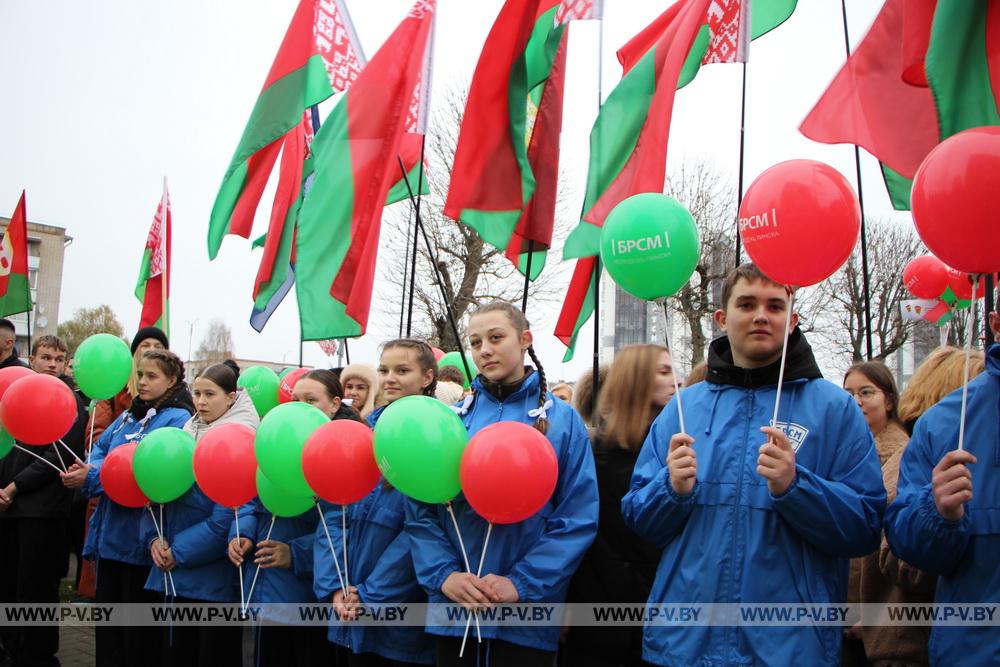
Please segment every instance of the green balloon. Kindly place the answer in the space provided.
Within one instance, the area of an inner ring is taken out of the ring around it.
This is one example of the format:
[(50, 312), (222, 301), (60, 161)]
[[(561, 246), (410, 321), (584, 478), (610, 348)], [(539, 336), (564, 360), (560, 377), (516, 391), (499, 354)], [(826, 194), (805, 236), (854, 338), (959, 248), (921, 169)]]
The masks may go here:
[(374, 451), (377, 464), (386, 480), (405, 495), (425, 503), (440, 503), (453, 499), (460, 492), (459, 466), (469, 435), (459, 416), (448, 406), (435, 399), (425, 396), (408, 396), (391, 403), (381, 415), (374, 430)]
[(618, 204), (607, 217), (601, 235), (601, 259), (611, 277), (623, 290), (640, 299), (650, 300), (672, 296), (688, 282), (699, 260), (700, 246), (697, 227), (693, 218), (686, 208), (674, 199), (661, 194), (647, 193), (632, 196)]
[(280, 380), (277, 374), (269, 368), (258, 366), (253, 366), (241, 372), (237, 383), (239, 387), (245, 388), (253, 403), (258, 414), (262, 418), (272, 409), (278, 405), (278, 388)]
[(113, 397), (125, 387), (133, 370), (133, 358), (128, 345), (118, 337), (105, 333), (100, 333), (89, 337), (81, 343), (74, 354), (73, 364), (73, 374), (79, 388), (88, 397), (95, 400), (104, 400)]
[(255, 436), (255, 453), (259, 467), (268, 479), (288, 493), (295, 496), (312, 496), (312, 492), (304, 477), (302, 469), (302, 452), (306, 441), (317, 428), (330, 421), (328, 416), (319, 409), (309, 404), (301, 402), (288, 402), (280, 405), (271, 410), (261, 422)]
[(151, 501), (162, 504), (175, 500), (188, 491), (194, 482), (192, 461), (195, 448), (195, 439), (178, 427), (162, 427), (151, 432), (143, 438), (136, 448), (133, 458), (133, 471), (138, 486)]
[(15, 443), (13, 436), (8, 433), (1, 425), (0, 428), (0, 460), (12, 451)]
[(462, 361), (462, 354), (458, 352), (449, 352), (442, 356), (438, 363), (438, 368), (442, 368), (446, 366), (451, 366), (456, 368), (461, 372), (464, 379), (463, 385), (465, 389), (469, 389), (471, 381), (478, 372), (478, 370), (468, 355), (465, 355), (469, 370), (473, 375), (469, 378)]
[(295, 517), (302, 514), (312, 508), (315, 504), (315, 499), (312, 495), (306, 496), (298, 496), (289, 494), (269, 480), (258, 467), (256, 474), (256, 484), (259, 499), (266, 509), (274, 515), (280, 517)]

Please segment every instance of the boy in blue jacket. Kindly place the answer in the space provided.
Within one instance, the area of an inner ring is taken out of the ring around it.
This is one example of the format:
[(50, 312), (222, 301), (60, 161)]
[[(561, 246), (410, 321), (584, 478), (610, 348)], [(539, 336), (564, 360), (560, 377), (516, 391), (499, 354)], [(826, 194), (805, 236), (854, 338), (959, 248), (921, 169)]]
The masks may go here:
[[(993, 344), (986, 354), (986, 372), (969, 382), (963, 451), (957, 449), (962, 393), (961, 388), (950, 394), (919, 418), (900, 465), (899, 494), (887, 511), (886, 525), (889, 544), (898, 557), (924, 570), (939, 575), (935, 598), (939, 604), (1000, 603), (1000, 567), (996, 564), (1000, 553), (1000, 344)], [(928, 648), (932, 664), (1000, 665), (995, 627), (934, 626)], [(1000, 341), (1000, 316), (996, 311), (990, 315), (991, 332)]]
[[(708, 379), (682, 392), (687, 434), (680, 429), (676, 396), (654, 422), (636, 465), (630, 490), (621, 503), (624, 521), (641, 536), (664, 549), (649, 600), (650, 604), (722, 603), (836, 603), (845, 601), (849, 559), (877, 550), (886, 496), (872, 436), (856, 403), (840, 388), (824, 380), (793, 314), (777, 427), (767, 426), (772, 418), (790, 298), (784, 287), (769, 280), (752, 264), (743, 264), (727, 276), (716, 321), (726, 335), (711, 342)], [(646, 626), (642, 658), (656, 665), (790, 665), (840, 665), (841, 628), (833, 626)]]

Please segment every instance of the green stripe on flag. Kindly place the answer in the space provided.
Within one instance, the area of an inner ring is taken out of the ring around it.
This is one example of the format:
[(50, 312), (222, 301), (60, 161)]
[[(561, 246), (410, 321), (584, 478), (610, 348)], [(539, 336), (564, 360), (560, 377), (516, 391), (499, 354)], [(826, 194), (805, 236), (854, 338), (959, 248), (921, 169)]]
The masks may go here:
[(30, 296), (30, 288), (27, 276), (23, 274), (11, 272), (8, 276), (6, 293), (0, 299), (0, 317), (5, 317), (14, 314), (29, 311), (33, 308)]
[(778, 27), (788, 19), (796, 8), (797, 0), (753, 0), (751, 6), (751, 39), (755, 39)]
[(341, 267), (350, 244), (355, 191), (348, 132), (348, 102), (351, 95), (345, 95), (329, 115), (312, 143), (313, 158), (315, 162), (315, 179), (300, 209), (296, 242), (296, 292), (298, 301), (302, 340), (322, 340), (330, 338), (359, 336), (362, 332), (359, 323), (347, 316), (344, 305), (330, 295), (331, 286)]
[(902, 211), (911, 210), (910, 199), (912, 187), (912, 180), (908, 179), (886, 165), (880, 162), (882, 170), (883, 177), (891, 203), (894, 209)]
[[(588, 180), (583, 209), (585, 217), (622, 170), (635, 149), (639, 134), (647, 117), (649, 106), (655, 90), (655, 50), (651, 49), (622, 79), (603, 104), (590, 136), (590, 164), (588, 170)], [(592, 256), (599, 253), (601, 228), (584, 220), (569, 234), (564, 247), (563, 259)]]
[(229, 230), (230, 218), (243, 190), (247, 172), (247, 162), (254, 153), (280, 138), (301, 121), (303, 110), (328, 98), (333, 92), (322, 56), (313, 54), (304, 66), (290, 72), (262, 91), (255, 105), (222, 183), (211, 212), (208, 235), (210, 258), (214, 259), (225, 235)]
[(925, 63), (926, 72), (938, 111), (940, 136), (943, 140), (958, 132), (975, 127), (1000, 124), (988, 68), (986, 38), (986, 20), (990, 2), (939, 2), (935, 11)]

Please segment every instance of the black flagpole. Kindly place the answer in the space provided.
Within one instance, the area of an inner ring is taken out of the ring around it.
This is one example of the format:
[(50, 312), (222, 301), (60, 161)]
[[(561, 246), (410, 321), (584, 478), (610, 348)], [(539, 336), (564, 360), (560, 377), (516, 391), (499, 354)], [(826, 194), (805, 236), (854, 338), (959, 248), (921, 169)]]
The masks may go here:
[(521, 311), (526, 314), (530, 280), (532, 258), (534, 250), (534, 241), (529, 239), (528, 250), (528, 256), (525, 275)]
[[(441, 293), (447, 317), (458, 347), (461, 351), (462, 342), (443, 281), (439, 271), (437, 258), (430, 243), (429, 238), (421, 220), (418, 199), (418, 204), (415, 209), (416, 213), (416, 225), (424, 240)], [(399, 164), (410, 199), (414, 201), (414, 194), (406, 172), (402, 159), (398, 158)], [(474, 377), (468, 365), (466, 354), (460, 354), (465, 372), (468, 378)]]
[[(403, 174), (415, 213), (415, 220), (413, 246), (413, 253), (411, 262), (410, 281), (410, 289), (407, 320), (406, 334), (409, 338), (412, 333), (412, 326), (413, 306), (415, 291), (415, 278), (418, 240), (417, 235), (420, 224), (420, 210), (422, 199), (422, 192), (424, 172), (423, 166), (425, 153), (426, 135), (422, 135), (421, 148), (418, 169), (418, 180), (415, 204), (413, 204), (414, 198), (406, 173)], [(400, 159), (401, 170), (404, 168), (401, 158)]]
[[(406, 240), (404, 244), (405, 249), (403, 278), (400, 315), (398, 334), (399, 339), (403, 337), (404, 323), (406, 314), (407, 292), (407, 275), (405, 269), (410, 263), (409, 251), (410, 253), (409, 234), (410, 222), (413, 218), (414, 209), (411, 205), (411, 214), (406, 226)], [(415, 234), (413, 239), (416, 240)]]
[(743, 61), (742, 68), (740, 140), (738, 174), (737, 212), (736, 217), (737, 223), (735, 247), (735, 266), (739, 267), (741, 263), (741, 240), (739, 228), (739, 210), (742, 204), (744, 185), (745, 129), (746, 91), (747, 63)]
[[(873, 358), (869, 273), (866, 225), (864, 209), (859, 146), (855, 144), (854, 148), (858, 196), (861, 213), (861, 245), (864, 300), (866, 351), (868, 361)], [(846, 6), (845, 0), (841, 0), (842, 7), (843, 27), (846, 54), (848, 59), (850, 58), (850, 46)]]
[[(600, 255), (595, 256), (594, 277), (594, 302), (593, 325), (594, 329), (593, 338), (592, 369), (591, 424), (597, 426), (599, 422), (597, 406), (600, 387), (599, 361), (600, 343), (600, 282), (602, 271)], [(598, 68), (598, 118), (603, 101), (603, 15), (599, 23)]]

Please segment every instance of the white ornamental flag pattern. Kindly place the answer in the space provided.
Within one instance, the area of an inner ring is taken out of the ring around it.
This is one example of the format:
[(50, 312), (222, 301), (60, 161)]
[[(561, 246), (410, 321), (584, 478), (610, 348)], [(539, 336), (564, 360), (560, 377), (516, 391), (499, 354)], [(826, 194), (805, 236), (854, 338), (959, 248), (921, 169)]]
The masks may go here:
[(344, 91), (357, 79), (365, 63), (363, 54), (351, 19), (341, 0), (317, 0), (315, 8), (314, 37), (317, 51), (324, 59), (332, 87), (336, 91)]
[(573, 20), (601, 20), (603, 12), (603, 0), (563, 0), (556, 12), (555, 21), (556, 25), (561, 25)]
[(746, 62), (749, 44), (750, 30), (750, 0), (712, 0), (708, 13), (707, 20), (710, 31), (710, 41), (705, 55), (702, 60), (702, 64), (721, 63)]
[(154, 277), (163, 273), (165, 256), (164, 243), (164, 215), (169, 216), (169, 194), (165, 191), (159, 204), (147, 237), (146, 248), (151, 251), (149, 273), (149, 277)]

